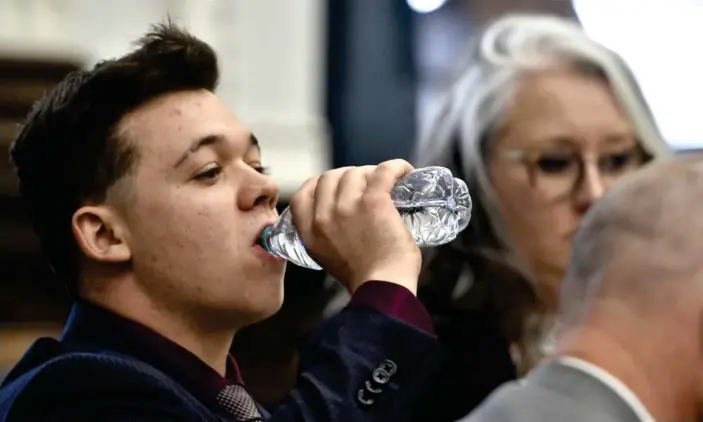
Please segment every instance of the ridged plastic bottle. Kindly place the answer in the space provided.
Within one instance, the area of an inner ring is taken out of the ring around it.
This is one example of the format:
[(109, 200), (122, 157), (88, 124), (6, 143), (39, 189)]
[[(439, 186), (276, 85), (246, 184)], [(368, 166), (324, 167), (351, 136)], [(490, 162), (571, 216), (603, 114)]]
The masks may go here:
[[(471, 219), (472, 203), (468, 188), (462, 180), (454, 178), (450, 170), (442, 167), (427, 167), (417, 169), (399, 182), (392, 190), (391, 197), (418, 245), (422, 247), (438, 246), (450, 242), (463, 230), (467, 227)], [(290, 210), (286, 207), (277, 223), (266, 228), (261, 235), (260, 243), (269, 253), (285, 259), (299, 266), (317, 270), (322, 269), (307, 253), (300, 237), (293, 223)]]

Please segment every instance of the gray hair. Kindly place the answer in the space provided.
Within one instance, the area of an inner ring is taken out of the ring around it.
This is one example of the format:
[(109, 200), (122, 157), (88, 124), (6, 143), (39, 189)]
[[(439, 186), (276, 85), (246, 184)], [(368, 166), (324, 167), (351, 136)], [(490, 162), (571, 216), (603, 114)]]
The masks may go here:
[[(577, 23), (564, 18), (547, 15), (516, 14), (503, 17), (490, 24), (479, 38), (468, 63), (443, 104), (440, 116), (416, 148), (416, 166), (447, 165), (452, 159), (452, 154), (458, 154), (461, 162), (456, 170), (466, 179), (478, 203), (484, 207), (489, 221), (472, 220), (471, 227), (484, 232), (493, 232), (496, 237), (495, 242), (508, 254), (509, 261), (518, 265), (500, 219), (492, 192), (485, 161), (491, 138), (515, 93), (520, 76), (527, 71), (537, 70), (572, 64), (576, 71), (601, 74), (609, 83), (619, 104), (632, 123), (644, 150), (652, 157), (665, 157), (673, 155), (671, 149), (661, 137), (650, 111), (630, 70), (620, 57), (588, 37)], [(491, 225), (490, 231), (475, 227), (482, 224)]]

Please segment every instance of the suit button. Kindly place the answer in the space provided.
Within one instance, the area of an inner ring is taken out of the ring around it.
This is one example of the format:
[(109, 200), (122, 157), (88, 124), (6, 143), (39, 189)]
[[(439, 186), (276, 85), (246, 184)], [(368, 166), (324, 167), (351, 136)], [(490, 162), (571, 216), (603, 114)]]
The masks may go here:
[(365, 387), (368, 392), (375, 394), (380, 394), (383, 390), (380, 388), (375, 388), (369, 380), (365, 381)]
[(377, 368), (385, 370), (388, 374), (392, 376), (393, 375), (397, 372), (397, 367), (396, 363), (391, 360), (385, 359)]
[(366, 399), (366, 394), (364, 389), (360, 389), (357, 394), (357, 398), (360, 403), (365, 406), (369, 406), (373, 404), (375, 400), (367, 398)]
[(391, 375), (388, 371), (384, 369), (379, 367), (374, 370), (372, 376), (373, 380), (377, 383), (382, 385), (388, 383), (390, 379)]

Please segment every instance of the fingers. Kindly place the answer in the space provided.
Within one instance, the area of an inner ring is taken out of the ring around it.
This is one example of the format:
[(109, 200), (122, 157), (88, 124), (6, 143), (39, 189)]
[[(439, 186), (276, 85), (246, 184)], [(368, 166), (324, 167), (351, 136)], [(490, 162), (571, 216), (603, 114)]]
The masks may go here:
[(293, 219), (293, 222), (298, 231), (306, 233), (310, 231), (312, 222), (310, 217), (314, 211), (314, 196), (318, 182), (319, 177), (313, 177), (306, 180), (299, 190), (291, 197), (289, 204)]
[(346, 171), (339, 182), (336, 199), (339, 207), (342, 208), (341, 212), (345, 212), (342, 210), (347, 207), (353, 207), (356, 202), (363, 194), (367, 186), (367, 180), (373, 172), (376, 166), (363, 166), (361, 167), (351, 168)]
[(387, 195), (400, 179), (415, 169), (406, 160), (390, 160), (377, 166), (345, 167), (328, 171), (318, 178), (312, 178), (307, 180), (291, 199), (290, 204), (294, 219), (294, 223), (298, 229), (307, 233), (311, 230), (325, 232), (333, 227), (336, 213), (347, 215), (354, 213), (356, 205), (362, 196), (376, 197), (376, 194)]
[(373, 173), (369, 177), (367, 189), (367, 194), (371, 195), (382, 194), (386, 194), (390, 192), (400, 179), (412, 172), (414, 169), (411, 164), (404, 160), (397, 159), (384, 162), (378, 165)]
[(346, 171), (353, 167), (343, 167), (325, 172), (319, 179), (314, 194), (314, 218), (316, 225), (320, 225), (324, 227), (332, 223), (333, 215), (332, 215), (335, 205), (338, 187), (340, 180)]

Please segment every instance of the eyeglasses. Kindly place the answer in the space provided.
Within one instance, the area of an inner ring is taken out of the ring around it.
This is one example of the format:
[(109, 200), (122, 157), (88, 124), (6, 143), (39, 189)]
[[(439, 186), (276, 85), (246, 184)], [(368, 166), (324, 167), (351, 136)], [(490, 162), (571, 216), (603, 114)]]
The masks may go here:
[(583, 183), (588, 165), (597, 168), (600, 177), (605, 181), (611, 181), (640, 167), (646, 161), (646, 155), (639, 145), (630, 148), (607, 152), (597, 155), (591, 154), (587, 155), (573, 150), (563, 150), (513, 149), (502, 152), (505, 157), (518, 160), (527, 167), (531, 185), (547, 192), (559, 196), (572, 194)]

